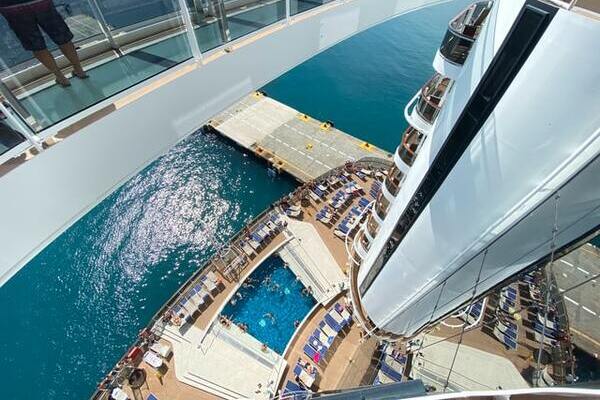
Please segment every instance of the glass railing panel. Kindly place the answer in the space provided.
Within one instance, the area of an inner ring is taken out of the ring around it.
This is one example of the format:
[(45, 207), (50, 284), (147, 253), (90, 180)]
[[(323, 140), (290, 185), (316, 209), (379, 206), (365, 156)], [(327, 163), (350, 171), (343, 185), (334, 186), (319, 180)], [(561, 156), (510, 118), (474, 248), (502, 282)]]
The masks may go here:
[(17, 127), (13, 126), (0, 110), (0, 155), (1, 155), (13, 148), (24, 142), (25, 142), (26, 138), (19, 132), (18, 133)]
[(286, 7), (285, 0), (272, 1), (258, 0), (230, 0), (225, 2), (227, 21), (232, 40), (239, 38), (252, 32), (263, 28), (286, 18)]
[(227, 23), (225, 20), (225, 4), (216, 0), (187, 0), (188, 8), (194, 28), (197, 41), (200, 51), (203, 52), (213, 49), (226, 43), (230, 38), (228, 31)]
[(376, 212), (380, 219), (384, 219), (386, 215), (389, 208), (390, 203), (388, 199), (382, 194), (380, 194), (380, 195), (376, 202), (375, 209)]
[[(32, 79), (25, 74), (30, 71), (24, 71), (15, 66), (4, 71), (3, 81), (12, 92), (12, 102), (18, 101), (20, 106), (12, 108), (24, 110), (27, 115), (27, 120), (35, 132), (65, 119), (107, 98), (125, 90), (149, 78), (167, 70), (192, 57), (191, 50), (185, 34), (185, 26), (176, 0), (169, 1), (169, 6), (164, 5), (167, 0), (163, 0), (161, 10), (169, 14), (162, 17), (169, 20), (169, 25), (162, 25), (157, 21), (156, 12), (150, 15), (151, 20), (147, 20), (145, 25), (138, 19), (128, 21), (144, 25), (137, 31), (129, 46), (121, 49), (125, 55), (119, 56), (109, 46), (99, 54), (95, 54), (95, 66), (86, 70), (87, 78), (83, 79), (71, 75), (71, 64), (60, 72), (52, 73), (38, 62), (31, 62), (41, 74), (40, 78)], [(21, 56), (11, 53), (0, 53), (1, 64), (8, 66), (5, 59), (10, 61)], [(85, 49), (77, 49), (78, 59), (90, 56)], [(129, 7), (135, 8), (146, 3), (135, 0), (130, 0)], [(54, 81), (61, 75), (69, 86), (64, 86)], [(79, 8), (72, 6), (69, 11), (79, 16)], [(0, 32), (4, 37), (12, 33), (5, 30)], [(105, 5), (102, 0), (97, 3), (100, 10)], [(84, 21), (83, 17), (78, 17), (77, 21)], [(46, 42), (50, 45), (52, 41), (46, 38)], [(119, 44), (124, 38), (118, 37)], [(103, 34), (103, 40), (109, 41)]]
[(448, 30), (444, 38), (440, 47), (440, 53), (449, 61), (456, 64), (463, 65), (473, 44), (473, 41), (457, 35), (450, 30)]
[(379, 230), (379, 225), (375, 219), (370, 215), (368, 218), (367, 225), (367, 229), (369, 233), (369, 234), (373, 239), (376, 236)]
[(295, 15), (307, 11), (324, 4), (331, 2), (333, 0), (290, 0), (290, 14)]
[(398, 192), (399, 188), (399, 182), (389, 178), (387, 179), (386, 180), (386, 188), (391, 195), (396, 196)]
[(117, 32), (122, 29), (136, 29), (140, 28), (173, 18), (175, 22), (179, 21), (176, 14), (178, 13), (179, 7), (177, 2), (166, 0), (134, 1), (112, 0), (96, 0), (98, 3), (107, 23), (111, 29)]
[(412, 166), (413, 162), (414, 162), (415, 154), (407, 149), (404, 145), (400, 146), (398, 150), (398, 154), (401, 160), (409, 166)]
[(433, 123), (439, 112), (439, 108), (431, 104), (427, 101), (421, 96), (420, 96), (416, 106), (416, 110), (421, 117), (426, 121), (430, 123)]

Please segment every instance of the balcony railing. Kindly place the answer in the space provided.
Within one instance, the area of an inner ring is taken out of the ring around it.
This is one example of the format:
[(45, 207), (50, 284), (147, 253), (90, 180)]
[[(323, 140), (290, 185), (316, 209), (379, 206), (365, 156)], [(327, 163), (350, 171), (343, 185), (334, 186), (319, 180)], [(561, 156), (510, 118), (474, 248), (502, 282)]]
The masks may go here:
[(401, 182), (404, 175), (398, 168), (395, 164), (389, 171), (387, 176), (385, 180), (386, 189), (394, 196), (398, 194)]
[(451, 62), (459, 65), (463, 65), (475, 40), (479, 33), (482, 25), (490, 11), (492, 3), (491, 1), (476, 2), (470, 6), (459, 14), (449, 23), (449, 27), (440, 47), (440, 52), (445, 59)]
[(446, 94), (451, 84), (451, 80), (437, 73), (423, 86), (415, 109), (422, 119), (429, 123), (433, 123), (437, 117), (441, 108), (445, 94)]
[(375, 206), (375, 211), (378, 217), (382, 220), (384, 220), (386, 215), (387, 215), (388, 209), (389, 211), (390, 201), (382, 194), (384, 193), (380, 193), (376, 201)]
[(416, 157), (416, 153), (423, 139), (424, 135), (419, 131), (412, 127), (410, 127), (405, 131), (401, 145), (397, 148), (398, 155), (402, 161), (406, 163), (408, 166), (412, 166), (413, 162)]
[(379, 227), (380, 227), (378, 223), (372, 216), (373, 215), (369, 215), (366, 224), (366, 228), (369, 236), (374, 239), (379, 231)]
[[(108, 98), (189, 60), (201, 61), (208, 54), (225, 49), (231, 43), (252, 33), (285, 21), (290, 22), (290, 16), (315, 8), (333, 0), (306, 1), (302, 0), (121, 0), (56, 0), (55, 9), (73, 34), (72, 40), (84, 70), (90, 79), (79, 79), (71, 75), (70, 63), (53, 42), (46, 37), (46, 44), (57, 64), (56, 75), (50, 72), (21, 45), (4, 16), (0, 16), (0, 33), (4, 39), (0, 43), (0, 95), (8, 114), (21, 122), (12, 127), (32, 146), (38, 145), (36, 137), (45, 138), (44, 130)], [(10, 151), (11, 156), (23, 142), (3, 128), (0, 138), (0, 154)], [(64, 87), (54, 82), (62, 74), (70, 86)]]

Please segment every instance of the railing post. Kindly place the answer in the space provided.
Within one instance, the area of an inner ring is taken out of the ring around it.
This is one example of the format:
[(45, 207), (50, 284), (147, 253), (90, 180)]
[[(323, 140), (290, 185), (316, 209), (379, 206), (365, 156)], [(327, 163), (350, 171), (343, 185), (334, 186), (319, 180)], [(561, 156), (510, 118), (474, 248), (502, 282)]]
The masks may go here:
[[(39, 129), (40, 127), (38, 123), (28, 110), (23, 107), (18, 99), (14, 96), (12, 92), (1, 79), (0, 82), (0, 94), (4, 99), (11, 107), (11, 108), (32, 126), (32, 132)], [(9, 70), (6, 64), (2, 63), (4, 68), (7, 70)]]
[(213, 0), (213, 4), (215, 11), (220, 31), (223, 42), (227, 43), (231, 41), (230, 31), (228, 26), (228, 22), (225, 8), (223, 0)]
[(10, 121), (18, 128), (17, 131), (23, 135), (37, 150), (41, 152), (44, 151), (42, 145), (41, 141), (30, 129), (21, 119), (15, 116), (13, 112), (9, 111), (7, 107), (0, 100), (0, 110), (6, 117)]
[(193, 56), (196, 61), (202, 62), (203, 58), (201, 51), (199, 47), (194, 28), (192, 22), (190, 13), (185, 0), (178, 0), (181, 11), (181, 13), (186, 30), (186, 34), (190, 47)]
[(285, 5), (286, 18), (286, 22), (289, 26), (290, 22), (291, 18), (290, 19), (291, 11), (291, 0), (286, 0)]
[(112, 49), (116, 51), (118, 56), (121, 56), (122, 54), (119, 46), (114, 39), (114, 38), (102, 11), (99, 5), (96, 0), (88, 0), (91, 10), (99, 24), (101, 30), (108, 42)]

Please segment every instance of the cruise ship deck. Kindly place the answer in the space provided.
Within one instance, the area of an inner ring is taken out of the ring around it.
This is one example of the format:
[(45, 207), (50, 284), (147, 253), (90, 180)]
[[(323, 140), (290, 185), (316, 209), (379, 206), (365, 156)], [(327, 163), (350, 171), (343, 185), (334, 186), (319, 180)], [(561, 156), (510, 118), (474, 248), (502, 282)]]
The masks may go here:
[[(325, 314), (336, 313), (335, 307), (348, 307), (346, 298), (348, 265), (345, 238), (335, 234), (338, 223), (347, 218), (358, 228), (360, 219), (377, 194), (384, 169), (369, 168), (367, 163), (349, 167), (342, 167), (329, 172), (319, 185), (327, 185), (319, 198), (310, 182), (283, 199), (278, 206), (265, 212), (233, 238), (229, 246), (195, 274), (157, 315), (147, 331), (143, 331), (137, 345), (129, 351), (100, 387), (112, 387), (115, 378), (131, 398), (152, 393), (161, 398), (185, 398), (194, 394), (207, 397), (236, 398), (240, 397), (267, 398), (283, 390), (287, 381), (296, 381), (298, 360), (310, 364), (315, 378), (306, 382), (311, 390), (329, 390), (359, 386), (372, 381), (376, 373), (377, 340), (363, 338), (360, 327), (353, 323), (348, 323), (334, 335), (324, 358), (311, 359), (305, 349), (316, 331), (323, 332), (319, 326), (329, 319)], [(293, 333), (281, 355), (254, 336), (246, 325), (223, 310), (241, 300), (240, 291), (246, 290), (245, 296), (267, 284), (254, 278), (257, 269), (274, 256), (280, 257), (304, 288), (316, 302), (307, 314), (298, 316)], [(344, 193), (344, 200), (326, 223), (315, 219), (320, 210), (334, 203), (334, 195)], [(129, 374), (132, 368), (139, 368), (146, 377), (146, 384), (140, 388), (123, 381), (122, 374)], [(102, 398), (110, 393), (101, 390), (95, 398)], [(358, 168), (354, 175), (346, 168)], [(336, 329), (328, 326), (326, 332)]]

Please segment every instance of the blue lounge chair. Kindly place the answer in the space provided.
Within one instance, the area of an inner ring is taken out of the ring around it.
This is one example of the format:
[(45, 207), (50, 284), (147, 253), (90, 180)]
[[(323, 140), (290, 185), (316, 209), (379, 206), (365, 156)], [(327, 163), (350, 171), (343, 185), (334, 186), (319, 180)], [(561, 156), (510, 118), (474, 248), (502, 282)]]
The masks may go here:
[(534, 284), (535, 282), (535, 278), (529, 275), (525, 275), (522, 277), (522, 281), (529, 284)]
[(329, 348), (329, 346), (327, 346), (321, 342), (318, 338), (314, 336), (310, 336), (308, 340), (309, 345), (315, 349), (320, 355), (322, 358), (326, 355)]
[(317, 364), (319, 364), (322, 358), (323, 358), (319, 352), (310, 345), (306, 343), (303, 349), (304, 353), (314, 362)]
[(154, 394), (150, 393), (147, 397), (147, 400), (159, 400)]
[(517, 290), (513, 287), (512, 286), (508, 286), (504, 288), (503, 291), (516, 295), (517, 294)]
[(329, 348), (333, 342), (335, 338), (336, 337), (330, 337), (320, 329), (318, 328), (316, 329), (315, 329), (313, 333), (313, 337), (317, 338), (325, 347)]
[(507, 328), (504, 332), (506, 336), (510, 337), (511, 339), (516, 340), (517, 338), (517, 331), (513, 330), (509, 328)]
[(397, 371), (396, 371), (383, 362), (380, 366), (380, 370), (388, 377), (396, 382), (401, 382), (402, 378), (402, 374)]
[(361, 207), (365, 207), (370, 204), (370, 201), (366, 199), (363, 197), (361, 198), (360, 198), (358, 203)]
[(366, 175), (360, 171), (355, 171), (354, 174), (362, 180), (366, 180)]
[(331, 342), (333, 342), (333, 341), (339, 332), (336, 331), (332, 328), (324, 321), (320, 321), (319, 324), (319, 329), (328, 337)]
[(334, 306), (335, 311), (345, 320), (347, 324), (351, 323), (352, 321), (352, 317), (348, 310), (343, 307), (338, 303), (337, 302)]
[(517, 296), (516, 292), (508, 291), (502, 291), (501, 294), (504, 297), (514, 302), (515, 301)]
[(308, 392), (304, 389), (295, 383), (291, 381), (288, 381), (285, 386), (283, 391), (284, 395), (288, 395), (289, 396), (283, 396), (287, 399), (290, 399), (289, 394), (293, 400), (303, 400), (307, 399), (308, 395)]
[(342, 233), (347, 234), (349, 232), (349, 228), (346, 226), (342, 224), (341, 224), (337, 226), (337, 229), (341, 231)]
[(536, 321), (535, 321), (533, 325), (535, 331), (539, 332), (540, 334), (544, 332), (544, 336), (554, 339), (556, 339), (556, 331), (548, 327), (545, 328), (545, 331), (542, 324)]
[(343, 327), (328, 314), (325, 314), (324, 319), (328, 326), (329, 326), (337, 333), (341, 332), (343, 328)]
[(505, 335), (504, 338), (503, 343), (511, 349), (515, 350), (517, 349), (517, 345), (516, 341)]

